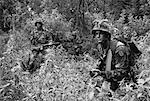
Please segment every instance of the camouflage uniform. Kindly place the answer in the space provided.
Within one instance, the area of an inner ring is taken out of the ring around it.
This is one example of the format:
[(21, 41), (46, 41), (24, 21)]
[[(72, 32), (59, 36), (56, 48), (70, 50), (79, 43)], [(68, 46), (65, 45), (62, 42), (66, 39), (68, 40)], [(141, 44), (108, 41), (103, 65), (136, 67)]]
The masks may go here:
[(41, 31), (35, 30), (32, 35), (31, 42), (31, 44), (36, 46), (41, 44), (45, 44), (48, 43), (49, 40), (52, 40), (51, 36), (48, 35), (48, 32), (44, 31)]
[(38, 69), (40, 68), (40, 64), (44, 62), (44, 56), (43, 58), (42, 53), (39, 53), (39, 50), (33, 49), (32, 52), (32, 54), (29, 54), (29, 56), (27, 60), (21, 61), (21, 66), (23, 70), (23, 71), (27, 71), (27, 70), (31, 73), (32, 73)]
[[(39, 45), (49, 43), (47, 42), (52, 41), (52, 36), (51, 32), (49, 32), (43, 29), (42, 24), (39, 22), (36, 22), (41, 24), (41, 27), (40, 28), (36, 27), (38, 28), (32, 32), (31, 38), (30, 41), (31, 39), (31, 44), (37, 46)], [(36, 23), (35, 25), (37, 25)]]
[(38, 69), (40, 69), (40, 64), (44, 61), (42, 55), (43, 54), (39, 54), (35, 56), (34, 55), (33, 60), (29, 66), (29, 69), (28, 69), (30, 73), (32, 73)]
[[(129, 50), (127, 46), (123, 43), (117, 40), (111, 40), (111, 38), (109, 37), (107, 38), (110, 38), (109, 41), (110, 42), (105, 50), (102, 48), (101, 47), (101, 43), (99, 43), (97, 44), (95, 49), (97, 49), (98, 57), (100, 58), (101, 62), (99, 66), (98, 65), (98, 70), (103, 71), (107, 70), (106, 69), (106, 67), (107, 61), (106, 63), (107, 58), (109, 59), (110, 57), (107, 57), (108, 50), (111, 50), (112, 54), (112, 55), (111, 59), (112, 58), (111, 62), (110, 66), (111, 64), (111, 70), (109, 71), (107, 71), (103, 74), (104, 73), (100, 74), (100, 75), (104, 77), (106, 81), (110, 82), (112, 91), (117, 89), (119, 85), (119, 81), (120, 81), (124, 78), (129, 78), (130, 75), (129, 74), (130, 69), (129, 64)], [(108, 35), (110, 32), (106, 29), (108, 28), (104, 26), (106, 25), (99, 25), (103, 27), (102, 29), (97, 25), (94, 29), (93, 27), (94, 32), (96, 30), (105, 31)], [(103, 21), (99, 22), (97, 23), (102, 23)]]
[[(113, 53), (112, 60), (111, 68), (112, 72), (110, 77), (106, 79), (108, 80), (107, 81), (111, 82), (111, 89), (113, 90), (117, 89), (119, 85), (118, 81), (121, 81), (124, 77), (127, 81), (130, 77), (130, 73), (129, 60), (129, 53), (130, 55), (128, 47), (121, 43), (122, 45), (120, 45), (114, 48), (114, 49), (115, 50), (111, 49)], [(119, 43), (121, 42), (119, 42), (115, 40), (118, 44)], [(111, 46), (113, 46), (112, 44)]]

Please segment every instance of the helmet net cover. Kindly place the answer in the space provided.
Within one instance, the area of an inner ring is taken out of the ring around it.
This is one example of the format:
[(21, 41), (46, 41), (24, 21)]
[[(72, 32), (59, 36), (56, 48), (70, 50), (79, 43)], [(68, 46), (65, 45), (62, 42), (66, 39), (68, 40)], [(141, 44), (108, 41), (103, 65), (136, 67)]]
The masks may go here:
[(107, 19), (99, 20), (97, 20), (97, 19), (93, 21), (94, 25), (94, 26), (92, 30), (92, 33), (95, 37), (96, 32), (95, 34), (96, 31), (100, 31), (103, 33), (101, 34), (106, 34), (110, 37), (111, 36), (110, 31), (110, 25)]

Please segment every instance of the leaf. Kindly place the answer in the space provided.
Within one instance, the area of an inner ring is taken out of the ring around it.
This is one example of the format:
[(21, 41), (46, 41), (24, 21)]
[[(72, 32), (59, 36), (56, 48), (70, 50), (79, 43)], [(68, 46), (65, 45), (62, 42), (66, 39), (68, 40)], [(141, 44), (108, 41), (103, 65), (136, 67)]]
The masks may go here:
[(137, 98), (138, 98), (142, 96), (142, 93), (138, 93)]
[(131, 97), (129, 101), (135, 101), (135, 96), (134, 96), (132, 97)]
[(150, 71), (150, 70), (143, 70), (139, 75), (139, 79), (140, 78), (146, 75), (147, 76), (149, 71)]
[(121, 101), (119, 99), (115, 98), (110, 98), (114, 101)]
[(148, 78), (146, 78), (145, 82), (149, 82), (150, 81), (150, 77)]
[(102, 88), (106, 90), (109, 90), (110, 88), (110, 84), (108, 82), (104, 81), (102, 85)]
[(16, 66), (11, 69), (12, 72), (16, 72), (14, 71), (19, 70), (21, 69), (21, 66), (19, 65)]
[(106, 93), (102, 92), (98, 94), (99, 97), (103, 97), (105, 94)]
[(4, 88), (10, 86), (12, 84), (8, 83), (5, 85), (1, 85), (0, 88)]
[(138, 81), (138, 84), (144, 84), (145, 82), (146, 81), (142, 79), (138, 79), (137, 83)]
[(89, 94), (89, 99), (92, 100), (94, 96), (94, 91), (91, 91)]

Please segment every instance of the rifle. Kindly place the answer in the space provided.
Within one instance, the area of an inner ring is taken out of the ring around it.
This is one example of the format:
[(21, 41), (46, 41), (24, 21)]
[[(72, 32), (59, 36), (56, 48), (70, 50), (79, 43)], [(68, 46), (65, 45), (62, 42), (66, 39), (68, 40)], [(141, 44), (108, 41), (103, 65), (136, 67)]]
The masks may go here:
[(46, 49), (53, 46), (57, 46), (61, 44), (61, 43), (58, 42), (52, 43), (52, 42), (47, 44), (43, 44), (39, 46), (33, 47), (33, 49), (40, 49), (41, 50)]
[(43, 48), (52, 47), (53, 46), (57, 46), (61, 44), (62, 43), (56, 42), (52, 43), (50, 43), (42, 45)]

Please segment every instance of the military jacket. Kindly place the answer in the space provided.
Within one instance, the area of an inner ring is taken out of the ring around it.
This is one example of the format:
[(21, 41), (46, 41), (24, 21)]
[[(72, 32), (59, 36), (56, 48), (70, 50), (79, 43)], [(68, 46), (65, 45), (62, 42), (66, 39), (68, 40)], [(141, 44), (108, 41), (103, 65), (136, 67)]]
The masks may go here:
[(52, 41), (52, 36), (46, 31), (45, 30), (37, 31), (39, 30), (34, 30), (32, 33), (31, 40), (31, 44), (36, 45), (48, 43), (51, 39)]
[(122, 69), (127, 70), (129, 67), (129, 57), (130, 53), (129, 52), (129, 48), (121, 42), (116, 40), (113, 40), (110, 45), (110, 49), (112, 50), (112, 67), (111, 65), (112, 69), (111, 67), (112, 70), (117, 69)]
[(111, 52), (112, 50), (112, 57), (111, 66), (111, 70), (120, 69), (122, 69), (127, 70), (129, 66), (129, 51), (128, 47), (121, 42), (120, 42), (116, 40), (112, 40), (110, 43), (110, 45), (109, 49), (106, 49), (108, 50), (103, 50), (101, 46), (101, 44), (93, 44), (93, 46), (91, 50), (92, 51), (91, 54), (97, 59), (98, 59), (102, 60), (100, 68), (100, 70), (104, 70), (106, 69), (101, 69), (101, 68), (105, 68), (106, 64), (106, 58), (108, 58), (110, 57), (107, 57), (107, 53), (110, 48)]

